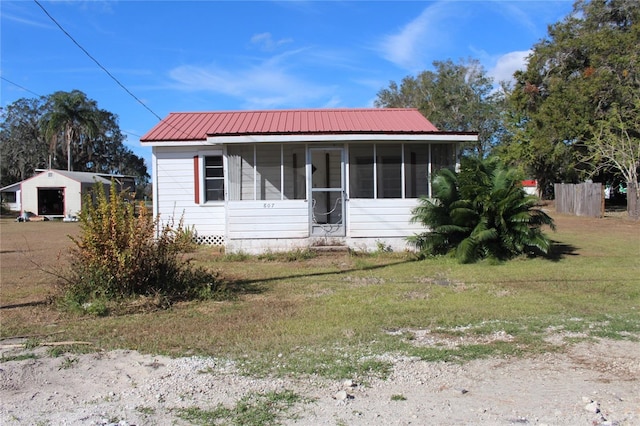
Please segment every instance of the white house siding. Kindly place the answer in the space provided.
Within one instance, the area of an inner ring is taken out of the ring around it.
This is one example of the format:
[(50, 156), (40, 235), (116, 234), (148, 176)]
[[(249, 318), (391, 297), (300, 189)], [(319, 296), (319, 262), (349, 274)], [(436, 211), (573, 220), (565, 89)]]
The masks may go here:
[(15, 202), (7, 203), (7, 208), (12, 211), (17, 212), (22, 210), (21, 205), (22, 207), (21, 200), (21, 190), (17, 190), (16, 192), (15, 190)]
[(229, 202), (227, 206), (228, 239), (260, 239), (283, 238), (306, 238), (309, 233), (308, 223), (309, 219), (308, 203), (303, 200), (277, 200), (273, 201), (249, 201)]
[[(2, 189), (2, 198), (5, 203), (5, 208), (11, 211), (16, 212), (21, 212), (21, 189), (20, 182), (16, 184), (10, 185)], [(10, 201), (14, 199), (16, 201)]]
[(348, 244), (356, 248), (360, 246), (375, 250), (377, 241), (396, 250), (404, 250), (410, 248), (406, 241), (406, 237), (425, 231), (420, 223), (410, 223), (412, 209), (418, 205), (418, 199), (350, 199), (347, 204), (347, 236)]
[[(202, 242), (212, 244), (220, 244), (224, 243), (225, 227), (225, 202), (214, 202), (197, 204), (194, 185), (194, 156), (199, 154), (195, 151), (187, 151), (164, 148), (155, 151), (156, 168), (156, 193), (161, 193), (163, 197), (157, 197), (155, 214), (159, 215), (163, 223), (173, 220), (177, 223), (182, 217), (185, 226), (194, 228), (198, 238)], [(198, 197), (202, 201), (202, 194)]]
[(267, 250), (282, 251), (308, 246), (309, 224), (309, 216), (308, 203), (303, 200), (264, 200), (262, 201), (233, 201), (227, 203), (227, 250), (232, 251), (241, 251), (249, 253), (255, 253)]

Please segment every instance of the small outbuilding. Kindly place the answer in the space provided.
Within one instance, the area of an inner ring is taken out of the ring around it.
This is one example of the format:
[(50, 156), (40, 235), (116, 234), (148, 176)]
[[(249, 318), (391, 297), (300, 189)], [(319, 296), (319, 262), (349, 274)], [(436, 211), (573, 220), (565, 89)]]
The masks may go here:
[(21, 182), (2, 188), (2, 194), (9, 194), (13, 191), (19, 195), (13, 206), (25, 216), (42, 216), (50, 219), (68, 217), (77, 215), (81, 211), (84, 194), (88, 192), (98, 183), (102, 183), (107, 193), (110, 189), (113, 180), (116, 184), (118, 191), (134, 191), (135, 187), (134, 178), (128, 176), (48, 169), (46, 170), (38, 170), (38, 174)]
[(171, 113), (140, 139), (142, 145), (152, 147), (153, 210), (162, 220), (183, 219), (185, 225), (194, 229), (198, 242), (225, 246), (228, 251), (256, 252), (289, 250), (320, 245), (340, 245), (369, 251), (384, 246), (399, 250), (407, 248), (406, 237), (422, 230), (420, 224), (411, 223), (412, 211), (421, 196), (430, 196), (432, 176), (440, 169), (458, 167), (461, 144), (478, 140), (476, 133), (440, 131), (416, 109), (324, 109)]

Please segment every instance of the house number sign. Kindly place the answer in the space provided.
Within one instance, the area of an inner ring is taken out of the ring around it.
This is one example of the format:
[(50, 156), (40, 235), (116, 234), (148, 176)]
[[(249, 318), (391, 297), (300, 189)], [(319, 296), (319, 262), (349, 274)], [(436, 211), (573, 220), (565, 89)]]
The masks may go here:
[(275, 207), (275, 203), (264, 203), (263, 208), (268, 209), (274, 208)]

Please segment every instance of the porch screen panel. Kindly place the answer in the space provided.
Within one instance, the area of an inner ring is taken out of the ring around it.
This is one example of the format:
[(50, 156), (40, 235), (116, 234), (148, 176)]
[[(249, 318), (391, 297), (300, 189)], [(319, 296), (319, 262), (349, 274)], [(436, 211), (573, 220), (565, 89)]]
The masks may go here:
[(284, 179), (283, 186), (285, 199), (306, 199), (305, 154), (305, 145), (283, 145), (283, 171)]
[(405, 198), (416, 198), (429, 195), (428, 173), (429, 153), (429, 144), (406, 144), (404, 156), (405, 166)]
[(377, 198), (402, 198), (402, 173), (401, 169), (402, 163), (402, 149), (400, 145), (377, 145), (376, 150), (377, 184)]
[(259, 200), (281, 200), (281, 144), (275, 145), (256, 145), (256, 198)]
[(432, 174), (434, 174), (441, 169), (446, 168), (454, 169), (456, 162), (456, 157), (455, 144), (431, 144), (431, 152)]
[(253, 145), (233, 145), (228, 147), (227, 152), (228, 157), (229, 179), (229, 199), (234, 201), (241, 200), (254, 200), (254, 149)]
[(369, 144), (357, 145), (351, 144), (349, 148), (349, 172), (350, 198), (374, 198), (374, 153), (373, 144)]

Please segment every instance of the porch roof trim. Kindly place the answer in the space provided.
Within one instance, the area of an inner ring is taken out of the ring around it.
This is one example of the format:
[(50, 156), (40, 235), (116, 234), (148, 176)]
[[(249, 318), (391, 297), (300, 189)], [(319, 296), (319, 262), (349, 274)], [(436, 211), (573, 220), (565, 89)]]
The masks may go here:
[[(391, 135), (380, 134), (372, 135), (367, 134), (353, 135), (261, 135), (227, 136), (209, 137), (205, 140), (193, 141), (188, 145), (192, 146), (207, 146), (229, 144), (270, 143), (321, 143), (370, 142), (425, 143), (434, 143), (475, 142), (478, 138), (476, 133), (443, 133), (439, 132), (437, 133), (422, 135)], [(148, 144), (152, 146), (185, 146), (184, 141), (163, 141)]]

